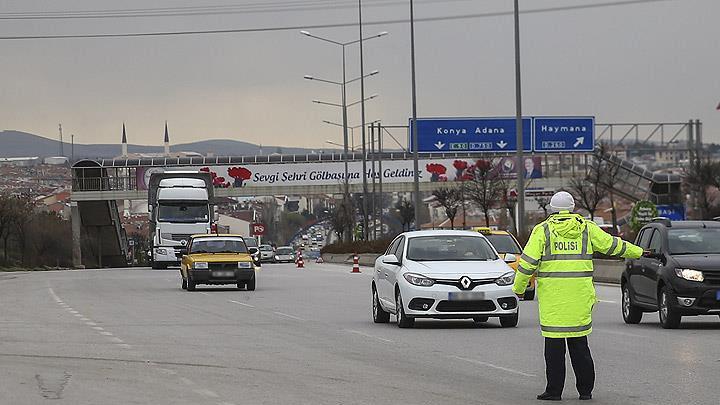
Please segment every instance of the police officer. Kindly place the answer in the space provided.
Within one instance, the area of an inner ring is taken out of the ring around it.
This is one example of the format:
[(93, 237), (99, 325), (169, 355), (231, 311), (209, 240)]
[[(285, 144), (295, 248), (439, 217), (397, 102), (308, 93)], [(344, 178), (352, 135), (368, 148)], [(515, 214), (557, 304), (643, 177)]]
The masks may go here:
[(597, 300), (593, 283), (593, 252), (599, 252), (607, 255), (628, 258), (640, 258), (642, 249), (617, 237), (613, 237), (599, 228), (595, 223), (573, 213), (575, 206), (574, 199), (568, 192), (560, 191), (551, 198), (550, 205), (552, 214), (543, 222), (534, 227), (520, 260), (513, 291), (522, 298), (531, 275), (537, 274), (537, 290), (541, 331), (545, 338), (546, 386), (545, 392), (537, 396), (538, 400), (561, 400), (565, 379), (565, 354), (567, 345), (576, 379), (576, 384), (580, 400), (588, 400), (592, 398), (595, 377), (594, 366), (587, 337), (592, 331), (592, 310)]

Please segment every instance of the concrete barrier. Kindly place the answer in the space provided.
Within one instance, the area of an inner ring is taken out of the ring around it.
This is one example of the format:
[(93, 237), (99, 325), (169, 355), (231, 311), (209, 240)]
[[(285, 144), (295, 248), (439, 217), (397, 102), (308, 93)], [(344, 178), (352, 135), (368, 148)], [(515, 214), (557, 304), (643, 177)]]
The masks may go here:
[[(612, 260), (596, 259), (593, 261), (594, 267), (594, 281), (608, 283), (619, 284), (621, 275), (625, 267), (625, 262), (621, 260)], [(322, 255), (324, 261), (328, 263), (342, 264), (346, 264), (351, 267), (353, 262), (353, 254), (331, 254), (327, 253)], [(373, 267), (376, 259), (381, 254), (358, 254), (360, 265), (364, 267)]]

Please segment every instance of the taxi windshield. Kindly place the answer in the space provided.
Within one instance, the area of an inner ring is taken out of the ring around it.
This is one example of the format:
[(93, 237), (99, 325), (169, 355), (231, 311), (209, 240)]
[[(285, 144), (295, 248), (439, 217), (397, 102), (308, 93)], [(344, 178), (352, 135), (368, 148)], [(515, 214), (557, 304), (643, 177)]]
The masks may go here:
[(488, 240), (495, 248), (498, 252), (503, 253), (507, 253), (518, 254), (522, 253), (521, 247), (520, 247), (510, 234), (487, 234), (483, 236), (485, 236)]
[(189, 254), (206, 253), (247, 253), (247, 248), (243, 240), (238, 238), (204, 238), (193, 240)]
[(489, 243), (483, 237), (463, 236), (444, 236), (431, 236), (410, 238), (408, 243), (407, 258), (416, 261), (478, 261), (497, 260), (498, 258)]

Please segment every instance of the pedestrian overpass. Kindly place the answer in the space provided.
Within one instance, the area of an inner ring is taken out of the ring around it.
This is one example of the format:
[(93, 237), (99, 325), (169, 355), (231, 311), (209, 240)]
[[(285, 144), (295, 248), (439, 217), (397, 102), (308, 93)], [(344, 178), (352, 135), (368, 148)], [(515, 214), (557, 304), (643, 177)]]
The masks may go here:
[[(147, 180), (152, 172), (183, 169), (210, 171), (216, 180), (215, 197), (235, 197), (281, 195), (336, 195), (344, 193), (344, 164), (348, 163), (348, 188), (351, 193), (362, 193), (362, 153), (326, 154), (242, 156), (234, 157), (199, 157), (83, 160), (72, 167), (72, 182), (73, 222), (73, 241), (81, 246), (82, 262), (94, 266), (123, 266), (128, 253), (127, 238), (121, 225), (117, 201), (132, 200), (147, 201)], [(610, 154), (601, 157), (618, 169), (616, 194), (631, 201), (648, 199), (657, 203), (678, 202), (680, 197), (680, 177), (676, 175), (656, 174)], [(413, 191), (412, 154), (403, 152), (373, 154), (367, 161), (368, 188), (382, 193), (404, 193)], [(585, 177), (587, 164), (594, 158), (591, 153), (569, 154), (529, 154), (528, 158), (536, 163), (541, 162), (542, 178), (528, 179), (527, 188), (560, 189), (568, 186), (571, 179)], [(514, 154), (439, 153), (422, 155), (420, 162), (420, 192), (430, 192), (447, 181), (451, 182), (460, 174), (454, 164), (459, 161), (471, 164), (479, 159), (500, 159), (501, 166), (508, 161), (514, 162)], [(508, 175), (515, 170), (514, 163), (508, 167)]]

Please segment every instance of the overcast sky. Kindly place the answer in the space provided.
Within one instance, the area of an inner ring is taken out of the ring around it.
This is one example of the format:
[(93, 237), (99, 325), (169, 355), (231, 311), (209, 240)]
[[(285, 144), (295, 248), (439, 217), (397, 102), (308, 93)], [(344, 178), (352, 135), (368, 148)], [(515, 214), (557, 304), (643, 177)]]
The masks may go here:
[[(219, 137), (282, 146), (322, 147), (326, 140), (341, 142), (341, 130), (322, 123), (323, 119), (341, 122), (341, 109), (313, 104), (312, 99), (341, 102), (338, 87), (302, 79), (307, 74), (340, 81), (341, 53), (338, 47), (302, 36), (298, 30), (275, 32), (139, 38), (0, 41), (0, 129), (14, 129), (57, 138), (57, 124), (62, 121), (66, 136), (74, 132), (76, 143), (119, 142), (122, 122), (126, 122), (130, 143), (161, 145), (164, 121), (169, 121), (172, 144)], [(705, 139), (720, 142), (720, 59), (720, 0), (670, 0), (653, 3), (528, 15), (521, 16), (525, 115), (595, 115), (599, 122), (679, 122), (694, 118), (703, 120)], [(507, 116), (515, 113), (512, 16), (417, 23), (416, 30), (418, 82), (418, 112), (420, 116)], [(357, 8), (327, 8), (322, 10), (197, 16), (53, 20), (0, 20), (0, 36), (108, 33), (297, 26), (357, 21)], [(409, 31), (407, 24), (367, 25), (367, 35), (386, 30), (391, 35), (365, 43), (365, 71), (380, 70), (380, 74), (366, 81), (366, 94), (378, 93), (380, 97), (367, 103), (367, 121), (378, 119), (389, 125), (406, 124), (411, 111)], [(0, 0), (0, 12), (90, 10), (234, 4), (286, 5), (291, 0), (207, 0), (202, 2), (182, 0)], [(452, 16), (511, 10), (512, 0), (417, 0), (416, 17)], [(406, 5), (376, 6), (380, 3), (405, 3), (394, 0), (366, 0), (365, 21), (403, 19), (409, 15)], [(605, 0), (520, 0), (521, 9), (609, 2)], [(316, 34), (347, 42), (358, 37), (356, 27), (312, 30)], [(348, 47), (348, 77), (359, 75), (358, 47)], [(359, 107), (350, 109), (350, 125), (360, 123)], [(359, 85), (349, 87), (349, 101), (359, 100)], [(303, 3), (323, 3), (319, 0), (308, 0)]]

